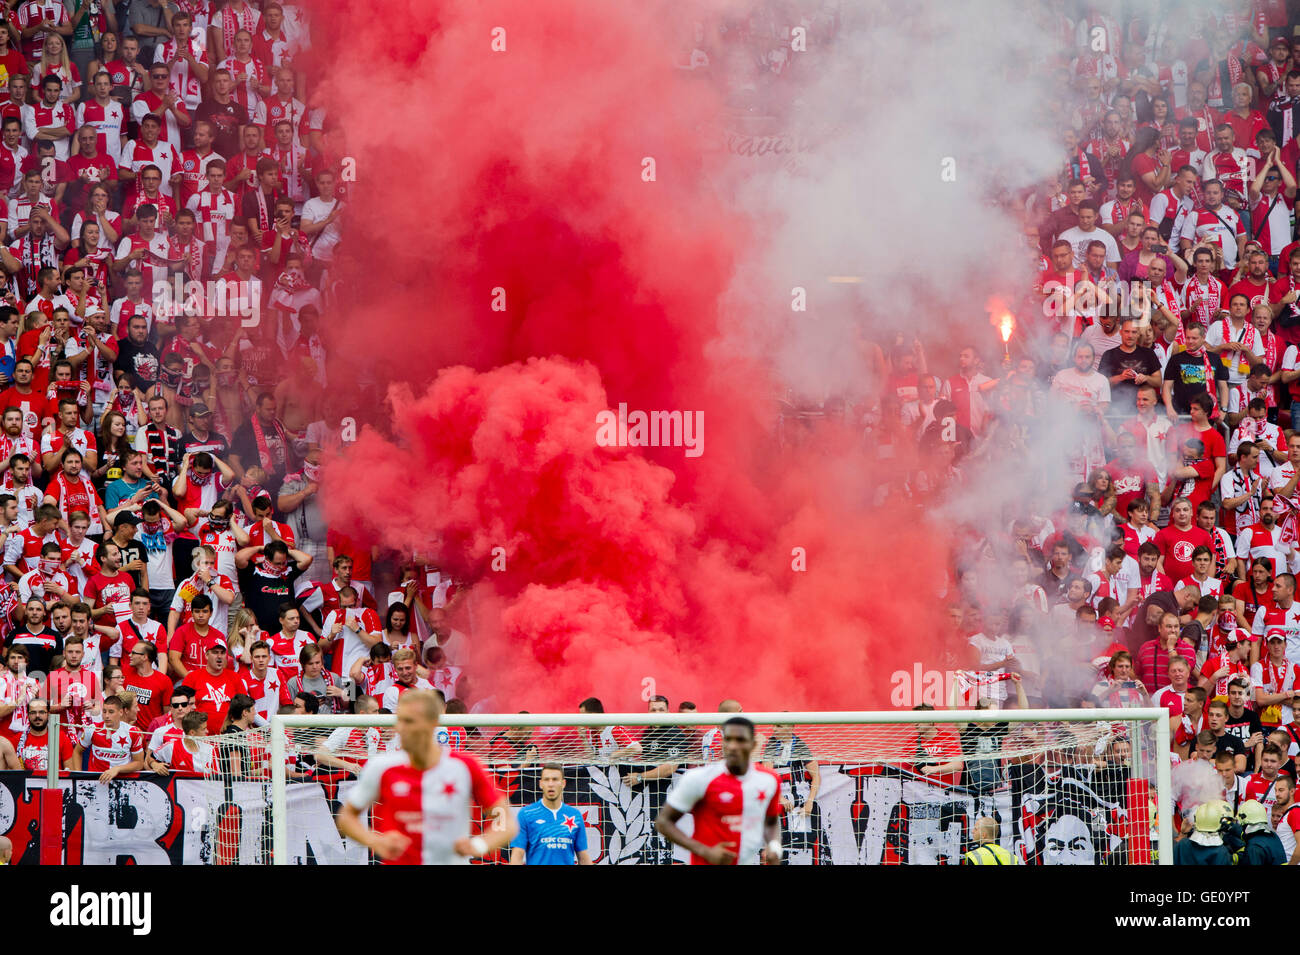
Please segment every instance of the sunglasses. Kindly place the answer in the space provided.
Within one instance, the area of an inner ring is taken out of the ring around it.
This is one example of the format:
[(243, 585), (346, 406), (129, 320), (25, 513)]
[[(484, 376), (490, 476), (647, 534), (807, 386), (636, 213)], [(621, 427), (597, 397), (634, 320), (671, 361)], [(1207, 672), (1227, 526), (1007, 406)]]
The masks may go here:
[(192, 703), (187, 701), (188, 702), (175, 702), (170, 704), (170, 708), (182, 708), (187, 707), (192, 705)]

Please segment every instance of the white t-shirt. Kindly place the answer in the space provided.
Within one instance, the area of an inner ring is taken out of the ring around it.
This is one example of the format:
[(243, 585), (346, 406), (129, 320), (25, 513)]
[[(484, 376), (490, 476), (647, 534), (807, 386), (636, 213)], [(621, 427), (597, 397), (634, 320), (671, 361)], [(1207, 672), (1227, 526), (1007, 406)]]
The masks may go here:
[(1060, 394), (1072, 404), (1081, 405), (1086, 402), (1090, 402), (1094, 405), (1110, 402), (1111, 398), (1109, 380), (1098, 372), (1080, 374), (1073, 366), (1059, 371), (1053, 380), (1052, 390)]
[[(332, 260), (333, 251), (341, 239), (340, 221), (336, 219), (316, 235), (311, 245), (312, 257), (326, 264)], [(327, 202), (318, 196), (307, 200), (302, 206), (302, 218), (317, 222), (324, 220), (338, 204), (339, 200)]]
[(1093, 241), (1099, 241), (1106, 245), (1106, 262), (1118, 262), (1120, 258), (1118, 246), (1113, 236), (1100, 227), (1096, 227), (1090, 232), (1086, 232), (1077, 226), (1060, 233), (1058, 240), (1068, 241), (1074, 250), (1073, 267), (1078, 268), (1083, 268), (1088, 245)]
[(969, 644), (979, 652), (981, 666), (991, 666), (1014, 654), (1014, 648), (1011, 642), (1005, 637), (990, 637), (982, 633), (978, 633), (969, 638)]
[[(1254, 342), (1252, 348), (1259, 348), (1261, 353), (1251, 352), (1258, 359), (1262, 359), (1262, 344), (1259, 336), (1248, 320), (1241, 330), (1233, 329), (1229, 320), (1229, 334), (1233, 342)], [(1225, 344), (1224, 327), (1224, 320), (1211, 322), (1206, 334), (1206, 345), (1217, 347)], [(1234, 352), (1228, 368), (1229, 381), (1233, 386), (1242, 384), (1247, 380), (1248, 372), (1241, 372), (1240, 353)], [(1222, 361), (1222, 355), (1212, 357), (1212, 361)], [(1248, 360), (1245, 365), (1255, 364), (1255, 361)]]

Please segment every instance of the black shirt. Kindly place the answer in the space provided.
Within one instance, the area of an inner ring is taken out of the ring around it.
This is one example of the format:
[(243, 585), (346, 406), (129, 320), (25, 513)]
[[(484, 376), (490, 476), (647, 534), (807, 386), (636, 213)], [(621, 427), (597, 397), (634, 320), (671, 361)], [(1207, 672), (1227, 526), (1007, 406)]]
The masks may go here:
[(229, 444), (225, 437), (216, 431), (209, 430), (207, 438), (199, 440), (191, 431), (186, 431), (182, 436), (181, 441), (182, 457), (185, 453), (205, 451), (224, 461), (228, 455)]
[(1170, 356), (1164, 369), (1164, 380), (1173, 383), (1171, 402), (1177, 414), (1190, 414), (1190, 401), (1196, 394), (1203, 393), (1213, 394), (1219, 380), (1228, 380), (1228, 370), (1216, 356), (1210, 355), (1210, 365), (1214, 375), (1208, 382), (1204, 356), (1198, 358), (1184, 351)]
[(1233, 717), (1229, 711), (1225, 726), (1227, 735), (1235, 736), (1242, 741), (1242, 750), (1247, 756), (1246, 773), (1254, 772), (1254, 748), (1246, 745), (1246, 740), (1255, 733), (1262, 733), (1262, 724), (1257, 713), (1247, 707), (1243, 709), (1241, 716)]
[[(1126, 353), (1120, 348), (1112, 348), (1105, 352), (1100, 359), (1098, 371), (1109, 379), (1129, 369), (1140, 375), (1149, 376), (1161, 371), (1160, 361), (1152, 348), (1136, 347), (1132, 353)], [(1112, 407), (1121, 407), (1126, 410), (1135, 410), (1136, 402), (1137, 384), (1129, 379), (1110, 384)]]
[(161, 366), (161, 360), (157, 348), (149, 342), (138, 346), (128, 338), (118, 339), (119, 353), (113, 364), (115, 369), (131, 374), (133, 386), (143, 391), (147, 391), (157, 382)]
[(1234, 756), (1247, 754), (1242, 737), (1235, 735), (1230, 729), (1221, 736), (1217, 738), (1216, 747), (1216, 756), (1221, 753), (1228, 752)]
[(682, 726), (652, 726), (647, 728), (640, 740), (642, 748), (642, 758), (653, 762), (673, 760), (686, 758), (691, 751), (690, 741)]
[(243, 150), (239, 142), (239, 128), (249, 123), (248, 111), (232, 97), (228, 103), (221, 104), (212, 99), (205, 100), (195, 112), (195, 120), (205, 120), (211, 122), (215, 131), (212, 147), (220, 156), (230, 159)]
[(273, 634), (281, 629), (279, 618), (279, 606), (285, 602), (298, 603), (294, 593), (294, 583), (304, 572), (293, 559), (288, 562), (289, 571), (284, 577), (271, 577), (258, 570), (258, 558), (254, 558), (239, 574), (244, 603), (254, 614), (260, 628)]
[(26, 673), (30, 675), (38, 673), (47, 674), (51, 671), (50, 664), (53, 657), (63, 651), (63, 638), (55, 631), (48, 627), (34, 633), (24, 627), (14, 633), (8, 642), (10, 646), (21, 645), (30, 653)]
[(979, 793), (990, 793), (999, 785), (1001, 774), (1000, 754), (1003, 741), (1009, 732), (1009, 722), (967, 724), (960, 736), (963, 753), (965, 757), (965, 783), (968, 788)]
[[(140, 541), (133, 539), (119, 546), (122, 556), (122, 563), (124, 567), (137, 559), (148, 565), (148, 556), (146, 550)], [(135, 587), (139, 588), (142, 584), (140, 572), (128, 572), (135, 582)]]

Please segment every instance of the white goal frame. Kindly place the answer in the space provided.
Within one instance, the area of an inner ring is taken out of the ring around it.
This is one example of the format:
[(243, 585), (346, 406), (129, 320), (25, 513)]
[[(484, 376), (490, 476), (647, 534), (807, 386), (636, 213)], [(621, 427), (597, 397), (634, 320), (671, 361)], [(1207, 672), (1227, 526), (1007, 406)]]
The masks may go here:
[[(1173, 865), (1172, 803), (1170, 750), (1171, 733), (1167, 708), (1146, 707), (1140, 708), (888, 711), (697, 713), (507, 714), (463, 714), (443, 717), (439, 724), (451, 727), (504, 727), (687, 726), (720, 725), (738, 715), (758, 724), (828, 725), (1064, 722), (1071, 723), (1120, 722), (1154, 722), (1157, 755), (1156, 774), (1158, 820), (1157, 865)], [(396, 724), (395, 714), (345, 715), (274, 715), (270, 727), (273, 865), (288, 865), (286, 728), (390, 727)]]

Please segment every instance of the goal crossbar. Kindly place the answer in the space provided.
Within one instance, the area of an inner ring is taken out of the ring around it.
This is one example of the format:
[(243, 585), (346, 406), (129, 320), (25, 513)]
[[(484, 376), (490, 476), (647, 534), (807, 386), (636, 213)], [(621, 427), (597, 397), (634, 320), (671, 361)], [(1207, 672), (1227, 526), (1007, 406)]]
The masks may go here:
[[(663, 713), (463, 714), (443, 716), (441, 726), (462, 728), (654, 726), (719, 726), (739, 714), (759, 726), (807, 726), (980, 723), (1149, 723), (1154, 727), (1158, 828), (1158, 865), (1172, 865), (1173, 853), (1170, 748), (1171, 734), (1167, 709), (1147, 706), (1143, 708), (990, 710), (854, 711), (827, 712)], [(273, 865), (288, 864), (288, 818), (286, 764), (288, 731), (297, 728), (335, 729), (341, 727), (394, 727), (396, 715), (273, 715), (269, 734), (272, 810)]]

